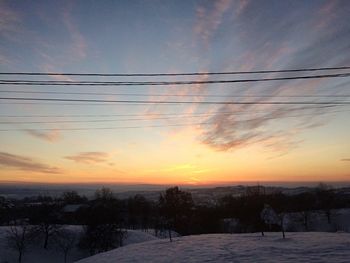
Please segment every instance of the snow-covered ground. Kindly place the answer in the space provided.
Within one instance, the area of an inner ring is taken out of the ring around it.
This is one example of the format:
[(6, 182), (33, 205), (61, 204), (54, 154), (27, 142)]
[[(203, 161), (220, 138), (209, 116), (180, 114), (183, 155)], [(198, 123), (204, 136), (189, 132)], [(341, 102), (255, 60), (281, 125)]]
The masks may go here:
[[(167, 239), (159, 239), (155, 237), (153, 231), (145, 232), (137, 230), (128, 230), (127, 238), (124, 242), (124, 246), (113, 250), (90, 257), (87, 253), (74, 248), (69, 254), (67, 262), (94, 263), (137, 262), (219, 262), (281, 262), (286, 263), (293, 262), (350, 262), (350, 233), (340, 232), (335, 233), (317, 232), (302, 232), (286, 233), (287, 239), (282, 239), (281, 233), (273, 233), (267, 232), (264, 238), (259, 233), (247, 234), (217, 234), (177, 237), (171, 242)], [(49, 250), (43, 250), (40, 244), (31, 244), (24, 256), (22, 263), (56, 263), (63, 262), (63, 255), (53, 243), (49, 243)], [(7, 227), (0, 227), (0, 263), (10, 263), (17, 262), (16, 252), (7, 247), (6, 236)], [(82, 230), (81, 226), (68, 226), (69, 229), (79, 234)]]
[(287, 233), (287, 239), (281, 239), (281, 233), (266, 233), (266, 237), (261, 237), (258, 233), (252, 234), (217, 234), (189, 236), (175, 238), (172, 243), (165, 239), (150, 241), (131, 245), (119, 248), (78, 261), (80, 263), (151, 262), (214, 262), (218, 263), (223, 262), (281, 262), (285, 263), (294, 262), (350, 262), (350, 233), (299, 232), (297, 233)]
[[(38, 243), (30, 244), (27, 250), (24, 254), (23, 258), (22, 263), (60, 263), (64, 262), (64, 257), (62, 253), (53, 242), (49, 242), (49, 248), (46, 250), (42, 248), (42, 242)], [(8, 247), (6, 238), (8, 227), (4, 226), (0, 226), (0, 263), (12, 263), (17, 262), (17, 253), (13, 250)], [(158, 238), (154, 236), (152, 230), (148, 232), (141, 231), (137, 230), (128, 230), (126, 238), (123, 242), (124, 246), (136, 243), (154, 240), (158, 240)], [(80, 259), (85, 258), (90, 256), (86, 251), (82, 251), (74, 247), (69, 253), (67, 262), (73, 262)], [(70, 230), (76, 232), (78, 238), (82, 230), (82, 226), (65, 226)]]

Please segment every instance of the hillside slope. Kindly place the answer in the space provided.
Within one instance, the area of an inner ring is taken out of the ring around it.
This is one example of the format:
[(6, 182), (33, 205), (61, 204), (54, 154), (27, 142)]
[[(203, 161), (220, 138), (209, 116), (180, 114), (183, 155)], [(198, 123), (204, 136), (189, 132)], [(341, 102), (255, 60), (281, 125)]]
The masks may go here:
[(287, 238), (283, 240), (280, 233), (267, 233), (265, 237), (262, 237), (258, 234), (218, 234), (191, 236), (177, 238), (171, 243), (167, 240), (155, 240), (131, 245), (100, 254), (78, 261), (80, 263), (145, 262), (286, 262), (349, 262), (350, 256), (350, 233), (342, 233), (300, 232), (298, 233), (287, 233)]
[[(62, 253), (58, 248), (54, 241), (49, 241), (49, 248), (46, 250), (42, 248), (42, 242), (35, 241), (29, 246), (24, 254), (22, 263), (62, 263), (64, 257)], [(4, 226), (0, 226), (0, 263), (13, 263), (17, 262), (17, 253), (15, 250), (8, 248), (6, 237), (9, 227)], [(129, 230), (124, 241), (124, 246), (136, 243), (148, 241), (153, 240), (159, 240), (150, 232), (145, 232), (137, 230)], [(68, 256), (67, 261), (69, 263), (89, 256), (88, 252), (79, 250), (76, 246), (70, 252)], [(77, 243), (82, 230), (82, 226), (66, 226), (65, 228), (75, 232), (77, 235)]]

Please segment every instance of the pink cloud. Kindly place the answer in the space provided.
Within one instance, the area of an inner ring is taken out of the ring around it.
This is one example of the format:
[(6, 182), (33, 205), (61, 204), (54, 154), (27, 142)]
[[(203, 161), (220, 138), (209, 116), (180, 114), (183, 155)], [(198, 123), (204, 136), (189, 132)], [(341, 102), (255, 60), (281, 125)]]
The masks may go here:
[(0, 64), (4, 65), (7, 64), (5, 65), (10, 65), (14, 63), (6, 56), (2, 54), (0, 54)]
[(215, 0), (212, 10), (209, 10), (202, 6), (198, 6), (196, 10), (197, 20), (194, 26), (193, 30), (196, 35), (204, 42), (205, 46), (208, 46), (211, 39), (216, 30), (218, 29), (222, 21), (224, 14), (228, 11), (232, 4), (232, 0), (220, 0), (216, 1)]
[(19, 32), (19, 28), (21, 20), (21, 19), (20, 15), (16, 12), (7, 7), (4, 3), (5, 2), (0, 2), (0, 34), (1, 36), (9, 39), (13, 39), (14, 38), (13, 34)]
[[(63, 157), (66, 159), (74, 161), (78, 163), (91, 164), (104, 162), (108, 162), (108, 153), (102, 152), (81, 152), (75, 155)], [(111, 165), (110, 161), (108, 164)]]
[(73, 20), (71, 12), (72, 10), (71, 6), (70, 6), (64, 10), (63, 15), (63, 22), (67, 29), (69, 33), (72, 40), (72, 54), (76, 56), (80, 59), (86, 58), (87, 54), (87, 45), (85, 39), (78, 29), (76, 25)]
[[(56, 72), (58, 70), (57, 67), (58, 66), (53, 66), (53, 64), (48, 63), (44, 63), (41, 67), (41, 69), (45, 72), (49, 73), (52, 72)], [(50, 77), (58, 81), (72, 81), (73, 79), (68, 76), (58, 75), (51, 75)], [(48, 55), (47, 57), (50, 61), (51, 59)]]
[(41, 139), (50, 142), (55, 142), (59, 141), (62, 137), (60, 132), (58, 131), (60, 130), (54, 130), (47, 132), (40, 131), (29, 129), (31, 130), (25, 130), (26, 133), (30, 135), (39, 139)]
[(337, 17), (336, 10), (337, 5), (338, 7), (338, 2), (335, 0), (331, 1), (326, 1), (326, 3), (322, 6), (321, 7), (316, 14), (315, 22), (314, 23), (316, 27), (316, 29), (320, 30), (324, 29), (329, 25), (331, 24), (332, 20), (333, 20)]
[(238, 15), (239, 15), (244, 12), (247, 7), (249, 3), (249, 0), (238, 0), (238, 2), (237, 7), (235, 12), (237, 16)]
[[(58, 55), (53, 54), (49, 51), (55, 50), (57, 48), (45, 40), (41, 39), (37, 40), (38, 44), (42, 49), (37, 50), (38, 54), (42, 57), (44, 61), (40, 67), (42, 71), (47, 72), (65, 72), (61, 69), (64, 69), (67, 64), (84, 59), (87, 55), (87, 45), (86, 41), (84, 37), (79, 30), (76, 24), (72, 15), (72, 4), (68, 4), (70, 5), (65, 6), (61, 14), (62, 22), (66, 29), (72, 42), (68, 46), (68, 48), (64, 50)], [(57, 76), (49, 76), (56, 80), (67, 81), (71, 81), (72, 78), (65, 76), (55, 75)], [(40, 14), (41, 18), (47, 20), (52, 23), (44, 14)]]
[[(179, 86), (169, 86), (164, 96), (152, 96), (152, 94), (159, 94), (159, 89), (154, 88), (154, 89), (151, 88), (149, 92), (150, 96), (149, 95), (149, 100), (162, 101), (192, 101), (199, 102), (205, 100), (205, 96), (207, 93), (207, 89), (205, 84), (199, 84), (195, 85), (187, 86), (189, 85)], [(144, 111), (140, 113), (145, 115), (145, 119), (151, 119), (155, 117), (160, 117), (155, 115), (164, 113), (166, 106), (162, 105), (160, 106), (156, 105), (152, 105), (144, 110)], [(191, 104), (193, 105), (184, 106), (180, 108), (177, 113), (180, 114), (185, 114), (194, 113), (197, 109), (198, 106), (195, 104)], [(196, 81), (204, 81), (209, 80), (209, 75), (201, 75), (193, 79)], [(179, 73), (176, 71), (172, 71), (171, 73)], [(198, 95), (199, 96), (187, 96), (190, 95)]]
[(37, 161), (31, 158), (19, 155), (12, 154), (4, 152), (0, 152), (0, 166), (12, 168), (24, 171), (28, 171), (42, 173), (44, 173), (57, 174), (62, 172), (59, 169)]

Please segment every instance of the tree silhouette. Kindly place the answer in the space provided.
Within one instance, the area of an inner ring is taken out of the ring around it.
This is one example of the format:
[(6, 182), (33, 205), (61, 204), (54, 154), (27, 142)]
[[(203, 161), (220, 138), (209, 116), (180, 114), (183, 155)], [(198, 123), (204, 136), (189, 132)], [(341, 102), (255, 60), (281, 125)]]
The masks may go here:
[(162, 216), (164, 217), (169, 228), (174, 228), (174, 230), (182, 234), (187, 234), (189, 231), (188, 227), (190, 222), (193, 209), (194, 205), (191, 193), (179, 190), (178, 186), (166, 190), (165, 195), (161, 195), (159, 199), (159, 203)]
[(35, 210), (31, 219), (31, 222), (35, 225), (34, 230), (39, 236), (39, 234), (43, 235), (44, 242), (43, 243), (43, 248), (47, 250), (50, 238), (56, 235), (61, 227), (62, 226), (58, 224), (58, 206), (55, 204), (49, 203), (45, 203), (35, 208)]
[(74, 248), (76, 241), (76, 234), (72, 231), (70, 231), (66, 229), (63, 229), (59, 231), (55, 239), (57, 245), (59, 249), (64, 255), (64, 262), (66, 263), (67, 261), (67, 257), (71, 249), (72, 250)]
[(111, 190), (107, 188), (103, 188), (96, 191), (95, 195), (96, 199), (91, 204), (89, 208), (85, 212), (84, 219), (85, 217), (84, 226), (84, 234), (80, 241), (80, 248), (88, 249), (91, 255), (109, 250), (123, 245), (123, 241), (126, 236), (126, 232), (123, 228), (123, 223), (121, 215), (121, 203), (118, 199), (114, 198)]
[(76, 204), (85, 203), (87, 200), (88, 199), (84, 196), (80, 196), (76, 191), (64, 191), (62, 195), (62, 199), (65, 204)]
[(21, 263), (23, 255), (27, 248), (29, 243), (32, 239), (33, 235), (32, 233), (32, 229), (27, 223), (23, 222), (22, 223), (18, 225), (10, 226), (10, 228), (7, 232), (7, 238), (8, 246), (13, 249), (15, 249), (18, 253), (18, 262)]

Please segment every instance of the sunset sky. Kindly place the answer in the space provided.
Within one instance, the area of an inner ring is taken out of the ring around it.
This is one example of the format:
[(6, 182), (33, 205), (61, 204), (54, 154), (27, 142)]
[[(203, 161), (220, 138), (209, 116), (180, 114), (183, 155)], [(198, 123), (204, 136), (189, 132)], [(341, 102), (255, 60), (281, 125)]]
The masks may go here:
[[(350, 105), (327, 107), (304, 105), (222, 105), (194, 103), (190, 104), (136, 104), (18, 101), (1, 99), (0, 104), (0, 181), (69, 183), (74, 182), (108, 182), (199, 185), (215, 183), (281, 181), (350, 181)], [(137, 73), (168, 73), (246, 71), (334, 67), (350, 66), (350, 1), (253, 1), (249, 0), (185, 1), (86, 1), (0, 1), (0, 72)], [(0, 97), (5, 97), (169, 101), (243, 101), (264, 102), (268, 101), (319, 102), (350, 101), (350, 77), (340, 78), (241, 83), (153, 86), (43, 86), (0, 85)], [(222, 76), (134, 77), (24, 76), (0, 76), (2, 80), (20, 79), (45, 80), (153, 81), (235, 79), (345, 73), (350, 70)], [(7, 91), (95, 93), (87, 94), (11, 93)]]

